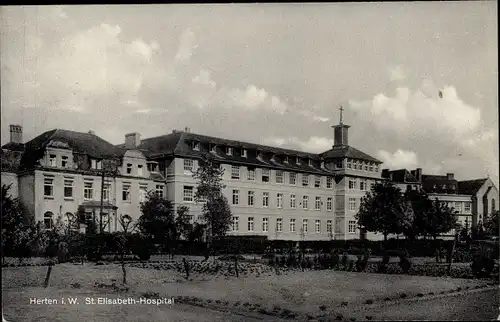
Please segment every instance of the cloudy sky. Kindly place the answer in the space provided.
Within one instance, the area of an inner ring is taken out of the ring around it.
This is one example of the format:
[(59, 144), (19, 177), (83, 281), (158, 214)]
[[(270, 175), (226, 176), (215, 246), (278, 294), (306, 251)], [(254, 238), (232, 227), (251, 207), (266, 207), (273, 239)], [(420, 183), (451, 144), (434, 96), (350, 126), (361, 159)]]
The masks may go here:
[(87, 132), (91, 130), (114, 144), (123, 143), (125, 133), (138, 132), (144, 137), (161, 135), (187, 126), (197, 133), (322, 153), (331, 147), (333, 132), (330, 126), (339, 120), (339, 105), (345, 106), (344, 122), (350, 125), (349, 144), (381, 160), (391, 169), (422, 167), (427, 174), (454, 172), (460, 180), (490, 176), (498, 183), (498, 73), (497, 4), (493, 1), (484, 2), (285, 4), (207, 5), (80, 6), (1, 7), (1, 113), (2, 145), (8, 141), (10, 124), (22, 124), (26, 141), (48, 129), (61, 128)]

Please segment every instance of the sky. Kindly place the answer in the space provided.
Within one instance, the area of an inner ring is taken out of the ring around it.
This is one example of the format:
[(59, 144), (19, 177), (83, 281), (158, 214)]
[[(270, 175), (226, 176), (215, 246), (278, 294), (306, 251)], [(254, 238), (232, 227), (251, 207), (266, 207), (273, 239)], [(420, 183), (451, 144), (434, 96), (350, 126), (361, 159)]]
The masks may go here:
[(195, 133), (320, 153), (330, 149), (333, 143), (333, 126), (339, 122), (339, 106), (344, 108), (343, 121), (350, 126), (348, 144), (383, 161), (385, 169), (423, 168), (424, 174), (454, 173), (458, 180), (491, 177), (498, 184), (499, 171), (498, 130), (498, 61), (497, 6), (495, 1), (467, 2), (421, 2), (292, 4), (146, 5), (102, 6), (10, 6), (1, 8), (1, 125), (2, 145), (9, 140), (9, 124), (22, 124), (24, 142), (54, 128), (86, 132), (90, 130), (113, 144), (123, 144), (125, 133), (138, 132), (144, 138), (167, 134), (173, 130), (188, 127)]

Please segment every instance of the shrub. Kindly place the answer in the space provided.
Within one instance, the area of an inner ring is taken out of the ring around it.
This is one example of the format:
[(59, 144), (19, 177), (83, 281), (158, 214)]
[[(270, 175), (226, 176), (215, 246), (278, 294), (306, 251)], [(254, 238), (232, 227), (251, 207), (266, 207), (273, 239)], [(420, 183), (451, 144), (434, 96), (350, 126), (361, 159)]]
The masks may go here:
[(373, 304), (374, 301), (371, 299), (369, 299), (365, 301), (365, 304)]

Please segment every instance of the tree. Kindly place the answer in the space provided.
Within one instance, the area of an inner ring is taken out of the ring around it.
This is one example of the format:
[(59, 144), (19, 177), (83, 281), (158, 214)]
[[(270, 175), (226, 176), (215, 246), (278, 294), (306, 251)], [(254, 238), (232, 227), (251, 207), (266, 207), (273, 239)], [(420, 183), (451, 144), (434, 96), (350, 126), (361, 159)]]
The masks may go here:
[(160, 244), (165, 249), (172, 253), (173, 248), (172, 245), (176, 238), (175, 219), (174, 208), (172, 202), (161, 197), (153, 191), (147, 193), (145, 202), (141, 203), (141, 210), (142, 214), (139, 219), (137, 227), (142, 234), (149, 240), (151, 244)]
[(117, 232), (114, 236), (114, 241), (120, 255), (121, 266), (122, 270), (122, 284), (128, 284), (126, 279), (127, 275), (126, 270), (124, 256), (130, 252), (130, 242), (129, 244), (131, 234), (135, 229), (139, 223), (133, 224), (132, 219), (129, 215), (121, 215), (118, 221), (122, 230), (123, 231)]
[(490, 236), (494, 236), (498, 237), (500, 233), (499, 226), (499, 220), (500, 214), (499, 210), (496, 210), (484, 219), (484, 230), (486, 235)]
[(222, 178), (224, 171), (211, 155), (205, 154), (199, 162), (199, 167), (193, 175), (193, 178), (198, 181), (197, 189), (194, 197), (196, 202), (203, 202), (203, 206), (201, 219), (204, 225), (206, 225), (207, 239), (210, 248), (212, 248), (214, 239), (219, 239), (226, 235), (231, 223), (232, 213), (226, 197), (223, 195), (222, 188), (223, 190)]
[(177, 208), (177, 215), (175, 219), (176, 235), (177, 240), (183, 239), (185, 240), (189, 240), (193, 232), (194, 227), (190, 222), (189, 211), (189, 207), (185, 206), (186, 205), (182, 205)]
[(403, 196), (400, 189), (390, 182), (387, 181), (373, 185), (371, 190), (362, 198), (359, 210), (355, 216), (361, 229), (374, 232), (381, 232), (384, 236), (384, 242), (389, 234), (399, 234), (408, 232), (413, 222), (413, 210), (411, 206)]
[(18, 258), (20, 262), (25, 258), (30, 257), (36, 249), (37, 236), (39, 234), (41, 223), (35, 223), (34, 216), (30, 214), (18, 198), (14, 198), (8, 193), (12, 185), (6, 185), (2, 184), (1, 190), (2, 210), (1, 214), (2, 230), (2, 258), (4, 262), (6, 256), (14, 256)]
[(52, 228), (41, 232), (41, 241), (44, 246), (44, 253), (45, 257), (49, 259), (49, 264), (47, 270), (46, 277), (44, 283), (44, 288), (48, 287), (50, 279), (52, 269), (54, 264), (55, 258), (59, 256), (62, 250), (62, 245), (65, 240), (65, 232), (66, 230), (61, 216), (58, 216)]
[(456, 211), (455, 211), (445, 203), (440, 201), (436, 198), (432, 203), (431, 207), (426, 214), (425, 218), (425, 224), (423, 224), (423, 232), (424, 236), (430, 236), (436, 239), (440, 235), (449, 232), (453, 229), (457, 229), (460, 227), (457, 223)]

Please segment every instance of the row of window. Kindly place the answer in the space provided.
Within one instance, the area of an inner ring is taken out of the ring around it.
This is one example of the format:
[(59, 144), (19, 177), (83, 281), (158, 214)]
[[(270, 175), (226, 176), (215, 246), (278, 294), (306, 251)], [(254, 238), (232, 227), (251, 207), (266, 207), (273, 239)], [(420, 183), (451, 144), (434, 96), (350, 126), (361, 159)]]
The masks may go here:
[[(255, 217), (247, 217), (247, 232), (255, 232)], [(239, 231), (239, 216), (232, 216), (232, 225), (231, 227), (233, 232)], [(269, 217), (264, 217), (261, 224), (262, 232), (269, 232)], [(348, 233), (355, 233), (357, 228), (356, 221), (350, 220), (348, 223)], [(276, 232), (283, 232), (283, 218), (276, 218)], [(302, 233), (307, 233), (308, 231), (309, 219), (302, 219), (302, 227), (300, 231)], [(292, 218), (289, 221), (289, 232), (296, 232), (296, 219)], [(315, 233), (321, 233), (321, 220), (315, 220)], [(332, 220), (326, 220), (326, 233), (332, 233)]]
[[(89, 180), (85, 180), (84, 185), (83, 192), (84, 200), (94, 200), (94, 182)], [(69, 199), (74, 198), (74, 179), (64, 179), (64, 198)], [(44, 196), (48, 198), (54, 198), (54, 179), (50, 178), (44, 178)], [(123, 183), (122, 192), (122, 201), (131, 201), (131, 183)], [(147, 194), (147, 185), (139, 185), (139, 194), (140, 202), (144, 202)], [(105, 182), (103, 192), (103, 200), (110, 200), (110, 189), (111, 185)], [(156, 192), (162, 199), (165, 195), (164, 190), (164, 185), (156, 185)], [(100, 196), (97, 197), (100, 199)]]
[[(58, 167), (58, 160), (57, 155), (53, 154), (49, 154), (49, 166), (54, 167)], [(69, 157), (67, 156), (61, 156), (61, 160), (60, 166), (63, 168), (68, 168), (69, 166)]]
[(447, 202), (443, 201), (442, 204), (446, 205), (451, 208), (452, 208), (459, 213), (471, 213), (471, 202), (463, 202), (463, 208), (462, 206), (462, 202)]
[[(242, 179), (241, 172), (241, 167), (232, 165), (231, 168), (231, 179), (236, 180)], [(274, 171), (275, 177), (275, 183), (280, 184), (285, 184), (285, 172), (281, 170)], [(184, 171), (191, 174), (194, 170), (194, 161), (190, 159), (184, 159)], [(263, 168), (262, 170), (261, 181), (267, 183), (271, 181), (271, 170)], [(246, 180), (252, 181), (256, 181), (255, 167), (247, 167), (247, 175)], [(297, 180), (298, 174), (292, 172), (288, 174), (288, 184), (293, 185), (297, 185)], [(301, 186), (308, 187), (310, 184), (310, 175), (302, 174)], [(322, 183), (321, 176), (314, 176), (314, 187), (318, 188), (322, 188)], [(331, 189), (333, 188), (333, 177), (326, 177), (326, 188)]]

